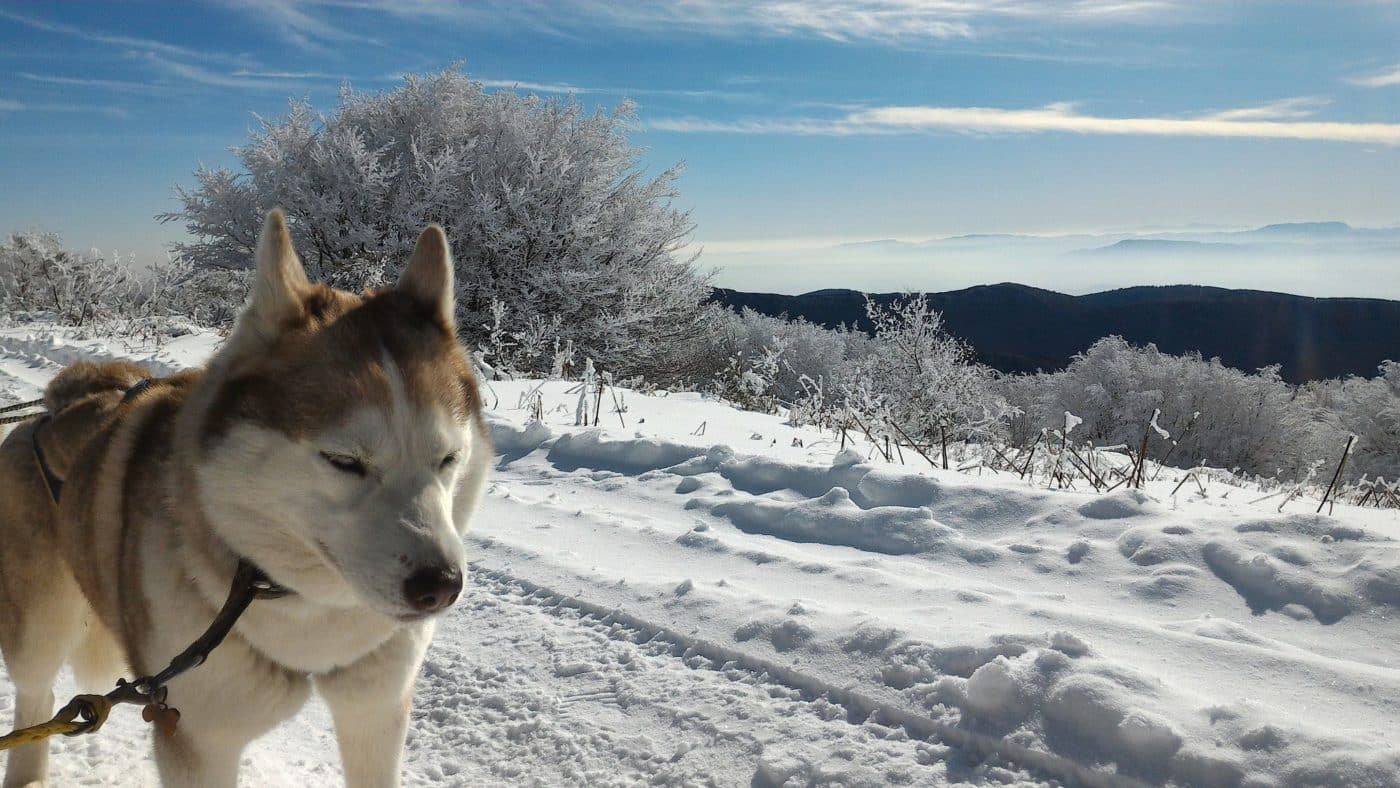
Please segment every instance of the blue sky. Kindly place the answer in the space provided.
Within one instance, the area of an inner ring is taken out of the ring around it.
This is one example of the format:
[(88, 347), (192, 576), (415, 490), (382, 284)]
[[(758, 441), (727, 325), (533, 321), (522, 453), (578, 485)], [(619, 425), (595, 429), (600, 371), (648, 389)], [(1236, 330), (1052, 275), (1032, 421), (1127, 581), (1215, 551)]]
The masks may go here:
[[(360, 90), (389, 90), (404, 72), (427, 72), (461, 61), (466, 72), (497, 88), (552, 94), (574, 91), (584, 102), (610, 105), (627, 96), (639, 103), (638, 142), (652, 171), (686, 161), (680, 188), (710, 262), (740, 271), (746, 258), (799, 271), (807, 250), (838, 242), (999, 232), (1050, 234), (1196, 226), (1235, 228), (1285, 221), (1340, 220), (1363, 226), (1400, 225), (1400, 3), (1362, 0), (1328, 2), (1180, 0), (696, 0), (646, 3), (621, 0), (434, 2), (430, 0), (230, 0), (226, 2), (0, 3), (0, 232), (35, 225), (59, 231), (73, 244), (153, 256), (182, 229), (153, 221), (198, 163), (229, 164), (228, 147), (242, 142), (255, 114), (278, 116), (295, 95), (329, 111), (343, 81)], [(938, 272), (925, 272), (917, 285), (937, 287)]]

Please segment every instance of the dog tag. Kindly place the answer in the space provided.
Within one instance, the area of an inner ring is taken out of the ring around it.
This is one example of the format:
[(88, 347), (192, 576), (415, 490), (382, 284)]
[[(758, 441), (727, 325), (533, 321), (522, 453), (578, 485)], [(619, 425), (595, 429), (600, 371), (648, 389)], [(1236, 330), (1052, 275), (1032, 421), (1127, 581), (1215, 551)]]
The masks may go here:
[(153, 723), (159, 732), (166, 736), (173, 735), (180, 717), (180, 711), (163, 704), (149, 704), (143, 707), (142, 716), (144, 721)]

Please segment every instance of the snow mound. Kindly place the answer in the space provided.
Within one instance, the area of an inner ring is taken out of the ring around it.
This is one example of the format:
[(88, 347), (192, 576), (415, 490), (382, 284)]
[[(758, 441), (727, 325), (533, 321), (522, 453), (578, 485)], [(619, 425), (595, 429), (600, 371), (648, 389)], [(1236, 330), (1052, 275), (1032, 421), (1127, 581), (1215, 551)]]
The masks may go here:
[(509, 458), (517, 458), (536, 450), (553, 437), (553, 431), (540, 420), (531, 420), (522, 426), (490, 414), (487, 419), (487, 423), (492, 441), (496, 452)]
[(1140, 490), (1127, 490), (1105, 494), (1078, 507), (1078, 511), (1083, 517), (1091, 519), (1110, 520), (1138, 517), (1154, 513), (1158, 510), (1152, 498)]
[(856, 505), (844, 488), (834, 487), (819, 498), (788, 502), (757, 498), (743, 501), (720, 501), (709, 506), (710, 513), (728, 518), (740, 529), (748, 533), (768, 535), (800, 542), (814, 542), (894, 555), (928, 552), (942, 549), (957, 538), (956, 532), (934, 520), (931, 511), (925, 508), (880, 507), (865, 509)]
[(1317, 620), (1325, 624), (1335, 623), (1352, 611), (1358, 599), (1342, 586), (1265, 554), (1241, 549), (1234, 545), (1213, 541), (1204, 545), (1203, 554), (1206, 563), (1219, 578), (1232, 586), (1248, 604), (1252, 612), (1259, 614), (1272, 610), (1281, 610), (1294, 603), (1309, 609)]
[(559, 436), (549, 450), (549, 458), (558, 468), (569, 470), (583, 468), (609, 470), (631, 474), (668, 467), (706, 455), (706, 448), (638, 435), (632, 438), (615, 438), (597, 427)]

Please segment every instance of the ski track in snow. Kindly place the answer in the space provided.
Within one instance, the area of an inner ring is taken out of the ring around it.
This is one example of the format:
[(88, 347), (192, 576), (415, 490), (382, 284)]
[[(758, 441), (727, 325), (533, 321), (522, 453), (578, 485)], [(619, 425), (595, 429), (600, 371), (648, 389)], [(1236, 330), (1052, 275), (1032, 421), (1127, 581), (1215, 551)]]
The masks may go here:
[[(1006, 763), (912, 737), (898, 724), (885, 725), (872, 718), (852, 721), (849, 709), (823, 696), (814, 696), (729, 662), (718, 663), (641, 630), (580, 610), (560, 598), (486, 572), (474, 577), (456, 611), (448, 616), (423, 667), (415, 699), (404, 770), (405, 785), (473, 786), (478, 785), (736, 785), (779, 786), (795, 779), (799, 784), (880, 785), (980, 784), (1039, 785), (1043, 782)], [(341, 784), (328, 712), (314, 701), (299, 715), (253, 745), (244, 761), (243, 784), (265, 786), (332, 786)], [(133, 709), (118, 710), (105, 728), (92, 737), (53, 740), (55, 785), (151, 785), (156, 779), (146, 730)], [(0, 700), (0, 716), (8, 716), (10, 697)], [(60, 695), (77, 691), (66, 679)]]
[[(1399, 713), (1400, 516), (1339, 505), (1336, 518), (1312, 515), (1305, 500), (1278, 514), (1249, 491), (1223, 487), (1173, 498), (1171, 472), (1145, 490), (1101, 495), (1039, 489), (1003, 476), (975, 477), (876, 461), (868, 445), (839, 453), (835, 438), (686, 394), (621, 392), (625, 412), (603, 412), (603, 429), (574, 427), (572, 383), (494, 382), (486, 397), (500, 464), (467, 541), (474, 567), (465, 597), (444, 617), (420, 678), (404, 767), (406, 785), (916, 785), (977, 784), (1400, 785), (1400, 752), (1387, 729)], [(157, 352), (37, 328), (0, 330), (0, 403), (33, 397), (61, 364), (80, 358), (137, 358), (161, 374), (199, 362), (217, 343), (208, 335), (181, 337)], [(328, 714), (316, 702), (248, 749), (242, 778), (246, 785), (338, 785), (339, 767)], [(155, 780), (139, 715), (118, 713), (96, 737), (60, 740), (53, 749), (55, 784), (144, 785)], [(536, 394), (544, 402), (544, 423), (527, 421), (527, 402)], [(12, 695), (0, 671), (0, 720), (8, 720)]]

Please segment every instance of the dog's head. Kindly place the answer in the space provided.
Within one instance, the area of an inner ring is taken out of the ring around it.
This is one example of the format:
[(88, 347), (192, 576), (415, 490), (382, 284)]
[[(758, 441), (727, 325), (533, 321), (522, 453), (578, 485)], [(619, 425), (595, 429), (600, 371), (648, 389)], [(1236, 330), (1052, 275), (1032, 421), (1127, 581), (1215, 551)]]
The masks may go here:
[(293, 248), (284, 215), (274, 210), (268, 217), (257, 248), (255, 277), (249, 301), (227, 343), (210, 365), (210, 391), (199, 429), (196, 475), (203, 514), (233, 550), (254, 561), (279, 582), (315, 601), (334, 606), (364, 605), (401, 620), (419, 619), (447, 608), (461, 590), (464, 554), (460, 536), (481, 489), (491, 451), (483, 428), (478, 388), (454, 329), (453, 269), (446, 237), (437, 225), (425, 229), (396, 286), (361, 296), (310, 283)]

